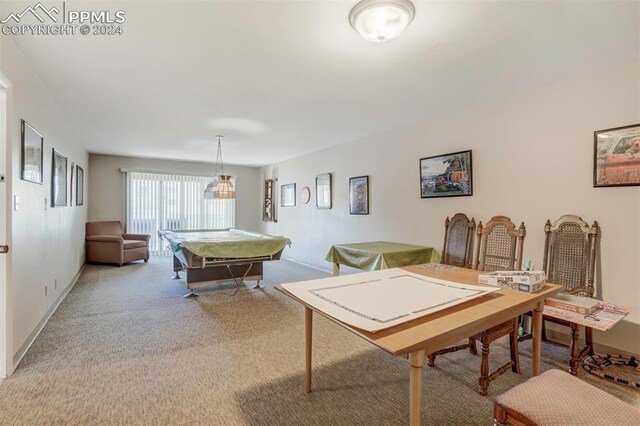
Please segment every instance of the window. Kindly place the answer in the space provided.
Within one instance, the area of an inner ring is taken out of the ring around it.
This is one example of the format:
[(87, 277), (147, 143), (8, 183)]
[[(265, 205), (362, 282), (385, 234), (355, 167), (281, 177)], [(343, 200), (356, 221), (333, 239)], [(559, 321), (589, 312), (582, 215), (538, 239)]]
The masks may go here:
[(126, 227), (128, 233), (143, 233), (151, 235), (150, 252), (151, 256), (170, 256), (171, 252), (157, 234), (157, 230), (168, 229), (218, 229), (231, 228), (235, 226), (235, 199), (215, 200), (205, 200), (203, 194), (204, 189), (210, 177), (133, 172), (127, 172), (127, 180)]

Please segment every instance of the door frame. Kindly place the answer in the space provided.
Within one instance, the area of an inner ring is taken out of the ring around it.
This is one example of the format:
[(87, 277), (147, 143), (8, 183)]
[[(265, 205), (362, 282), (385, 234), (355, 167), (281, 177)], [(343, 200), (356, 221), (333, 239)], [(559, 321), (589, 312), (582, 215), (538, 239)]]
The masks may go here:
[(0, 71), (0, 129), (7, 129), (0, 132), (0, 174), (5, 175), (5, 183), (0, 182), (0, 244), (7, 244), (10, 248), (8, 254), (0, 254), (0, 381), (12, 374), (14, 369), (13, 360), (13, 291), (11, 277), (11, 233), (12, 211), (11, 207), (12, 189), (12, 112), (12, 85), (9, 79)]

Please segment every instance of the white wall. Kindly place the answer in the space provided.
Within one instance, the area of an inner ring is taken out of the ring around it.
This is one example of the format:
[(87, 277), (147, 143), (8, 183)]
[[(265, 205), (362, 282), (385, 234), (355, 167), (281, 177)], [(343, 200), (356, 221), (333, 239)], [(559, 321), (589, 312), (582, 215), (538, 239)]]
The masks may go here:
[[(58, 149), (68, 157), (69, 170), (72, 161), (88, 171), (88, 154), (71, 130), (67, 119), (13, 41), (7, 37), (3, 37), (1, 71), (12, 83), (10, 106), (10, 126), (12, 130), (9, 150), (11, 154), (10, 197), (20, 196), (20, 210), (11, 212), (10, 273), (12, 278), (13, 298), (13, 358), (21, 356), (26, 346), (55, 306), (78, 272), (83, 263), (84, 249), (84, 225), (87, 215), (87, 207), (62, 207), (45, 209), (45, 199), (50, 202), (52, 147)], [(20, 180), (20, 119), (25, 119), (44, 136), (44, 184), (40, 185)], [(49, 287), (46, 297), (44, 289), (45, 284)], [(57, 278), (57, 289), (53, 284)]]
[[(179, 174), (191, 174), (207, 176), (211, 176), (214, 170), (214, 164), (127, 157), (91, 154), (89, 158), (89, 221), (114, 220), (123, 220), (125, 187), (124, 174), (120, 172), (120, 168), (138, 169)], [(260, 189), (258, 168), (225, 165), (225, 173), (236, 176), (236, 227), (255, 231), (259, 228), (260, 212), (259, 207)]]
[[(277, 177), (280, 184), (297, 183), (298, 206), (278, 209), (278, 223), (263, 223), (262, 231), (288, 236), (294, 244), (284, 255), (327, 270), (331, 266), (323, 260), (331, 244), (372, 240), (387, 240), (428, 245), (441, 249), (445, 216), (463, 212), (485, 222), (498, 213), (508, 216), (518, 224), (523, 220), (527, 227), (524, 255), (541, 268), (544, 237), (543, 227), (546, 219), (554, 220), (564, 214), (577, 214), (590, 223), (597, 219), (602, 229), (600, 294), (605, 300), (631, 306), (634, 310), (625, 321), (608, 333), (595, 333), (596, 342), (636, 353), (640, 353), (640, 187), (614, 188), (592, 188), (593, 131), (640, 122), (640, 69), (637, 61), (590, 75), (585, 75), (501, 100), (463, 110), (324, 150), (262, 169), (262, 178)], [(474, 196), (447, 199), (419, 199), (419, 158), (467, 149), (473, 149)], [(306, 205), (301, 204), (299, 195), (304, 185), (314, 189), (314, 175), (326, 172), (334, 173), (333, 210), (317, 210), (313, 201)], [(350, 216), (348, 210), (348, 178), (370, 174), (370, 216)]]

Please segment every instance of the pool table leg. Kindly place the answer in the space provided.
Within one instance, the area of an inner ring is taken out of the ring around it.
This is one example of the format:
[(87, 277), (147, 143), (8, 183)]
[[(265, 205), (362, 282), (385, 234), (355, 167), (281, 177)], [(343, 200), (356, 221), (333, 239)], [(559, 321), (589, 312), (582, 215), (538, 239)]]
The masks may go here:
[(197, 298), (198, 296), (199, 295), (195, 293), (191, 287), (189, 282), (189, 278), (187, 275), (187, 287), (188, 293), (183, 296), (185, 298)]
[(175, 279), (181, 279), (182, 277), (179, 272), (184, 270), (185, 268), (177, 257), (174, 254), (173, 259), (173, 267), (175, 274), (172, 278)]

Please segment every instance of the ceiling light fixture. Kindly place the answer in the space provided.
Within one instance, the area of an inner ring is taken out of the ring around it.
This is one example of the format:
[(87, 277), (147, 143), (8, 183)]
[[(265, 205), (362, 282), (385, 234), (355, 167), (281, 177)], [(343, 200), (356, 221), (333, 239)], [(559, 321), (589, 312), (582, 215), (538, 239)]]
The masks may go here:
[(218, 141), (218, 146), (215, 170), (215, 175), (208, 183), (204, 191), (204, 199), (236, 199), (236, 191), (230, 175), (225, 175), (223, 167), (221, 142), (222, 136), (218, 135), (216, 137)]
[(362, 0), (353, 7), (349, 15), (349, 20), (352, 27), (366, 40), (379, 43), (386, 42), (394, 39), (401, 34), (404, 29), (410, 24), (414, 17), (415, 13), (415, 9), (412, 3), (408, 0)]

